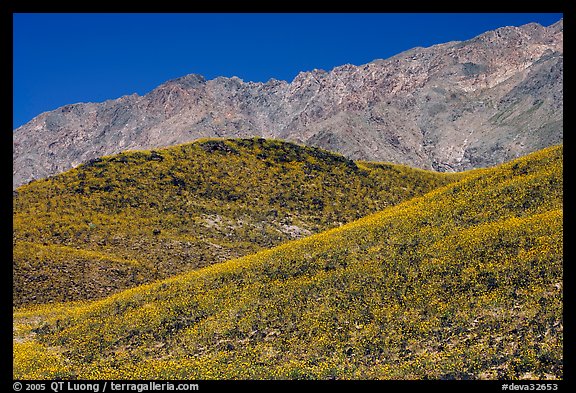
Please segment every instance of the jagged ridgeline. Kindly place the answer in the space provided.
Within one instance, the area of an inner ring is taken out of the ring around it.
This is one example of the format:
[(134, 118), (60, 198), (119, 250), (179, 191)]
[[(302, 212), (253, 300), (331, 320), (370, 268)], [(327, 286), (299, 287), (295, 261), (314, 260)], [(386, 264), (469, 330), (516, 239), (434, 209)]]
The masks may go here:
[(14, 197), (13, 267), (14, 305), (21, 305), (100, 298), (124, 289), (193, 269), (245, 255), (349, 222), (458, 179), (462, 175), (447, 175), (395, 165), (354, 162), (327, 151), (279, 141), (255, 139), (206, 140), (155, 151), (135, 151), (93, 160), (68, 172), (18, 188)]
[(420, 168), (451, 172), (496, 165), (561, 142), (563, 138), (563, 20), (547, 27), (534, 23), (516, 27), (509, 26), (486, 32), (466, 41), (453, 41), (425, 48), (417, 47), (391, 57), (356, 66), (348, 63), (328, 71), (316, 69), (300, 73), (291, 81), (245, 82), (236, 77), (218, 77), (212, 80), (193, 74), (167, 81), (143, 96), (135, 94), (99, 103), (78, 103), (41, 114), (13, 132), (13, 185), (18, 186), (32, 180), (62, 172), (81, 162), (129, 149), (148, 149), (186, 142), (203, 137), (241, 137), (256, 136), (288, 140), (339, 152), (349, 158), (376, 161), (384, 160)]
[[(129, 378), (194, 379), (227, 378), (505, 378), (563, 378), (562, 260), (563, 207), (562, 146), (555, 146), (492, 169), (478, 170), (451, 184), (343, 226), (244, 257), (185, 273), (172, 278), (125, 291), (101, 300), (74, 305), (46, 306), (15, 314), (14, 378)], [(202, 150), (201, 144), (182, 148), (181, 152)], [(342, 161), (341, 171), (356, 170), (349, 162)], [(244, 141), (221, 145), (240, 150)], [(172, 180), (168, 177), (159, 188), (167, 187)], [(338, 202), (338, 192), (329, 198)]]

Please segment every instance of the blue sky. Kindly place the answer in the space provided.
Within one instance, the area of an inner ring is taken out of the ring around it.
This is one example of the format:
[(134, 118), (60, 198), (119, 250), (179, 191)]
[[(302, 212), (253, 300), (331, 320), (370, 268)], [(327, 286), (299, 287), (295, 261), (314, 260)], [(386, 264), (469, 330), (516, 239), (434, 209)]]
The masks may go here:
[(71, 103), (103, 101), (134, 93), (143, 95), (166, 80), (192, 73), (202, 74), (208, 79), (220, 76), (237, 76), (246, 81), (266, 81), (271, 78), (291, 81), (300, 72), (316, 68), (329, 70), (336, 66), (348, 63), (359, 65), (380, 58), (386, 58), (416, 46), (428, 46), (448, 41), (469, 39), (485, 31), (508, 25), (517, 26), (531, 22), (549, 25), (559, 20), (563, 14), (494, 14), (430, 14), (13, 14), (14, 72), (13, 87), (13, 128), (19, 127), (40, 113)]

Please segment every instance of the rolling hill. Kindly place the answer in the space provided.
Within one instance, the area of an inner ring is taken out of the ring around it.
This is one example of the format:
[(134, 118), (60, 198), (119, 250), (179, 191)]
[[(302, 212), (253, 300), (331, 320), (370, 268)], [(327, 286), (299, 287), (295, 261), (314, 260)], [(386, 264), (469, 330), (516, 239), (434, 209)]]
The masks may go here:
[(563, 377), (563, 249), (563, 146), (554, 146), (497, 167), (475, 171), (456, 181), (343, 226), (239, 258), (197, 269), (172, 278), (133, 288), (97, 301), (32, 307), (15, 312), (14, 378), (155, 378), (168, 379), (259, 378), (349, 379), (362, 378), (403, 379), (558, 379)]
[(356, 162), (326, 151), (278, 141), (254, 138), (230, 140), (211, 139), (155, 151), (137, 151), (96, 159), (65, 173), (18, 188), (13, 197), (13, 302), (15, 306), (101, 298), (121, 290), (215, 263), (254, 253), (287, 241), (338, 226), (426, 192), (462, 177), (455, 174), (443, 174), (396, 165)]

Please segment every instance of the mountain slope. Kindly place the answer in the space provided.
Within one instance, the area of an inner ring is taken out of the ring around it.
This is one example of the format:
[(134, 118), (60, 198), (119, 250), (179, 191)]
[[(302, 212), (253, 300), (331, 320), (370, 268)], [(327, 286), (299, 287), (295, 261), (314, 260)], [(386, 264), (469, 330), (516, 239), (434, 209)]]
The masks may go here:
[(338, 226), (448, 183), (460, 177), (385, 164), (354, 162), (329, 152), (278, 141), (259, 139), (207, 140), (157, 151), (128, 152), (95, 160), (63, 174), (20, 187), (14, 196), (13, 265), (14, 305), (99, 298), (124, 289), (193, 269), (252, 253), (290, 240)]
[(560, 142), (563, 138), (563, 21), (548, 27), (532, 24), (516, 27), (504, 27), (463, 42), (451, 42), (426, 48), (415, 48), (385, 60), (377, 60), (361, 66), (344, 65), (327, 72), (320, 69), (301, 73), (291, 82), (271, 80), (266, 83), (244, 82), (237, 77), (206, 80), (200, 75), (190, 75), (166, 82), (144, 96), (132, 95), (100, 103), (82, 103), (69, 105), (42, 114), (13, 132), (13, 187), (63, 171), (89, 160), (128, 149), (148, 149), (188, 142), (203, 137), (235, 137), (258, 136), (288, 140), (340, 152), (350, 159), (385, 161), (444, 171), (456, 171), (494, 165)]
[(563, 205), (562, 146), (555, 146), (495, 168), (479, 170), (456, 182), (338, 228), (248, 256), (201, 269), (164, 281), (134, 288), (96, 302), (16, 312), (15, 378), (132, 378), (202, 379), (219, 378), (385, 378), (409, 379), (430, 378), (521, 378), (550, 379), (563, 377), (562, 260)]

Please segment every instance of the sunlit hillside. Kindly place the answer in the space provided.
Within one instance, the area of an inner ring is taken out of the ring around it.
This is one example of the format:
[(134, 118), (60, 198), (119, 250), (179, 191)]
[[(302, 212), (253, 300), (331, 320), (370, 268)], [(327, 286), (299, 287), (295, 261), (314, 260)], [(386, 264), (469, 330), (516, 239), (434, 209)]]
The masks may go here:
[[(208, 379), (212, 378), (415, 379), (531, 378), (548, 379), (563, 378), (563, 319), (562, 315), (563, 209), (562, 147), (557, 145), (495, 168), (475, 171), (455, 182), (388, 208), (369, 198), (370, 192), (346, 193), (324, 188), (324, 207), (359, 194), (347, 216), (340, 218), (333, 207), (324, 208), (327, 226), (377, 208), (384, 210), (337, 228), (229, 261), (205, 267), (161, 281), (136, 287), (97, 301), (39, 307), (15, 312), (14, 378), (117, 378)], [(118, 219), (104, 213), (106, 190), (93, 191), (96, 213), (58, 230), (68, 240), (84, 224), (80, 238), (107, 239), (103, 230), (92, 236), (89, 225), (127, 228), (144, 236), (157, 227), (161, 237), (190, 236), (172, 223), (184, 218), (171, 203), (172, 198), (138, 199), (133, 190), (147, 185), (134, 184), (117, 211)], [(99, 184), (97, 174), (105, 168), (109, 173), (127, 166), (120, 158), (145, 160), (138, 170), (145, 172), (161, 163), (170, 164), (172, 157), (159, 161), (151, 160), (152, 153), (135, 153), (96, 165), (64, 175), (84, 185), (77, 199), (67, 198), (69, 208), (75, 212), (92, 184)], [(157, 216), (159, 207), (146, 209), (148, 226), (130, 220), (127, 212), (153, 202), (166, 209), (166, 215)], [(252, 175), (265, 179), (259, 169), (273, 168), (280, 177), (284, 168), (307, 166), (305, 161), (276, 167), (272, 156), (253, 169)], [(272, 184), (257, 195), (244, 199), (247, 206), (259, 206), (263, 198), (281, 198)], [(376, 179), (369, 169), (344, 161), (339, 164), (340, 172), (368, 171), (366, 179)], [(185, 175), (172, 167), (158, 186), (166, 188)], [(230, 178), (227, 195), (242, 195), (243, 178)], [(288, 186), (283, 194), (288, 205), (307, 192)], [(202, 143), (172, 151), (184, 155), (203, 151)], [(53, 242), (57, 235), (37, 231), (38, 242)], [(217, 182), (193, 195), (222, 192)], [(126, 260), (140, 256), (115, 251), (109, 254)], [(281, 211), (278, 201), (278, 220), (287, 216), (294, 204)], [(238, 151), (244, 142), (236, 141), (223, 144)], [(244, 154), (226, 153), (240, 165)], [(188, 195), (192, 181), (187, 178), (181, 192)], [(69, 193), (64, 185), (52, 195)], [(293, 215), (291, 225), (305, 226)], [(114, 181), (110, 181), (111, 192), (121, 187)], [(211, 176), (226, 176), (224, 167)], [(21, 231), (16, 241), (23, 241), (25, 231)], [(360, 187), (359, 180), (348, 188)], [(57, 247), (70, 246), (62, 241)], [(33, 186), (40, 190), (44, 182)], [(265, 248), (270, 244), (255, 242)]]
[(442, 174), (396, 165), (353, 162), (337, 154), (284, 142), (260, 139), (239, 139), (235, 140), (206, 140), (156, 151), (129, 152), (96, 160), (60, 175), (20, 187), (14, 198), (13, 266), (14, 304), (19, 305), (101, 298), (124, 289), (248, 254), (340, 225), (429, 191), (461, 177), (457, 174)]

